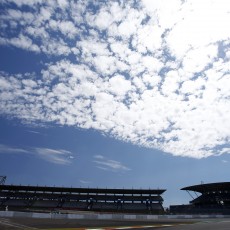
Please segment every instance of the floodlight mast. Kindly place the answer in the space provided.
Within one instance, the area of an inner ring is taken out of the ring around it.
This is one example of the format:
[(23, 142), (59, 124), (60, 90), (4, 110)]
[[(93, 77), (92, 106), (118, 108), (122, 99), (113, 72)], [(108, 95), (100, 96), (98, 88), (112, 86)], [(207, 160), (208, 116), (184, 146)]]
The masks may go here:
[(7, 177), (5, 176), (0, 176), (0, 185), (4, 185)]

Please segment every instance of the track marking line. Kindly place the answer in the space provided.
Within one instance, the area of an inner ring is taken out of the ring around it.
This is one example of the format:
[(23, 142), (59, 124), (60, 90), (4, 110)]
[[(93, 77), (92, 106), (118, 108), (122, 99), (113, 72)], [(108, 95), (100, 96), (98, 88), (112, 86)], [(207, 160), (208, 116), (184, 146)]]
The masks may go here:
[(106, 228), (85, 228), (85, 230), (104, 230)]
[(121, 230), (124, 229), (130, 229), (130, 227), (119, 227), (115, 229)]
[(113, 227), (100, 227), (96, 228), (94, 227), (90, 228), (92, 227), (84, 228), (62, 228), (48, 229), (45, 230), (121, 230), (136, 229), (151, 228), (168, 227), (183, 225), (187, 225), (185, 224), (155, 224), (153, 225), (133, 226), (125, 226), (121, 227), (123, 226)]
[[(148, 228), (166, 227), (169, 227), (174, 226), (176, 225), (168, 224), (160, 224), (156, 225), (150, 225), (136, 226), (132, 226), (116, 227), (112, 227), (96, 228), (90, 228), (80, 229), (83, 230), (122, 230), (133, 229)], [(77, 228), (76, 230), (81, 230)]]
[(0, 224), (7, 226), (13, 227), (21, 229), (35, 230), (38, 228), (30, 227), (28, 226), (15, 223), (14, 223), (7, 219), (0, 219)]

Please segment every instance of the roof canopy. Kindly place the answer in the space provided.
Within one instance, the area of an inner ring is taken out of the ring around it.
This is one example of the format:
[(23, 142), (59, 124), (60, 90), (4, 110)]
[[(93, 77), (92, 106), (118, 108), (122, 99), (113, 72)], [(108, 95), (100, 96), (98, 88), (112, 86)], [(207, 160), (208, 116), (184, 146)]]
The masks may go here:
[(195, 185), (182, 188), (181, 190), (187, 190), (197, 192), (203, 193), (208, 192), (212, 192), (225, 191), (229, 191), (230, 193), (230, 182), (218, 182), (220, 183), (215, 183), (203, 184)]
[(166, 191), (165, 189), (121, 189), (93, 188), (84, 188), (56, 187), (36, 186), (31, 186), (13, 185), (0, 185), (0, 190), (7, 190), (32, 192), (34, 191), (39, 192), (54, 192), (59, 193), (63, 192), (74, 193), (95, 193), (114, 194), (148, 194), (159, 195)]

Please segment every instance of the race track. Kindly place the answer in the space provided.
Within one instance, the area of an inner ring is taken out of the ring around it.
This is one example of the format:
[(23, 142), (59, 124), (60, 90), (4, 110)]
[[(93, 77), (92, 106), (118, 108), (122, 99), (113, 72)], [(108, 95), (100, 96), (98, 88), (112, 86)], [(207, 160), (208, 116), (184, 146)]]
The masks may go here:
[(0, 230), (17, 230), (21, 229), (30, 230), (42, 229), (55, 230), (74, 230), (97, 229), (103, 230), (120, 229), (118, 230), (127, 229), (153, 229), (186, 230), (201, 230), (205, 229), (212, 230), (230, 230), (230, 219), (198, 219), (190, 220), (192, 219), (183, 220), (185, 219), (167, 220), (160, 221), (158, 220), (145, 221), (127, 220), (75, 220), (60, 219), (22, 218), (0, 218)]

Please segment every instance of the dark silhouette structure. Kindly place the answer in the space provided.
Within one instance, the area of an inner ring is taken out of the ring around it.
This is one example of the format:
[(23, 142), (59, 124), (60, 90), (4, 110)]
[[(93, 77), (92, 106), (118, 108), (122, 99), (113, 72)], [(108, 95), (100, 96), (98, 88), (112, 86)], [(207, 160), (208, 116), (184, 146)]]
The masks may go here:
[(0, 176), (0, 185), (4, 185), (6, 180), (6, 176)]
[(167, 190), (161, 189), (113, 189), (91, 188), (77, 188), (57, 187), (35, 186), (9, 185), (0, 185), (0, 209), (4, 210), (7, 206), (9, 210), (61, 210), (82, 210), (114, 212), (146, 213), (161, 214), (163, 213), (163, 209), (162, 205), (163, 201), (162, 194)]
[[(181, 190), (183, 190), (187, 191), (192, 198), (192, 199), (188, 205), (174, 205), (170, 206), (170, 212), (174, 214), (230, 214), (230, 182), (220, 182), (222, 183), (217, 183), (201, 184), (182, 188)], [(194, 193), (195, 197), (191, 195)]]

